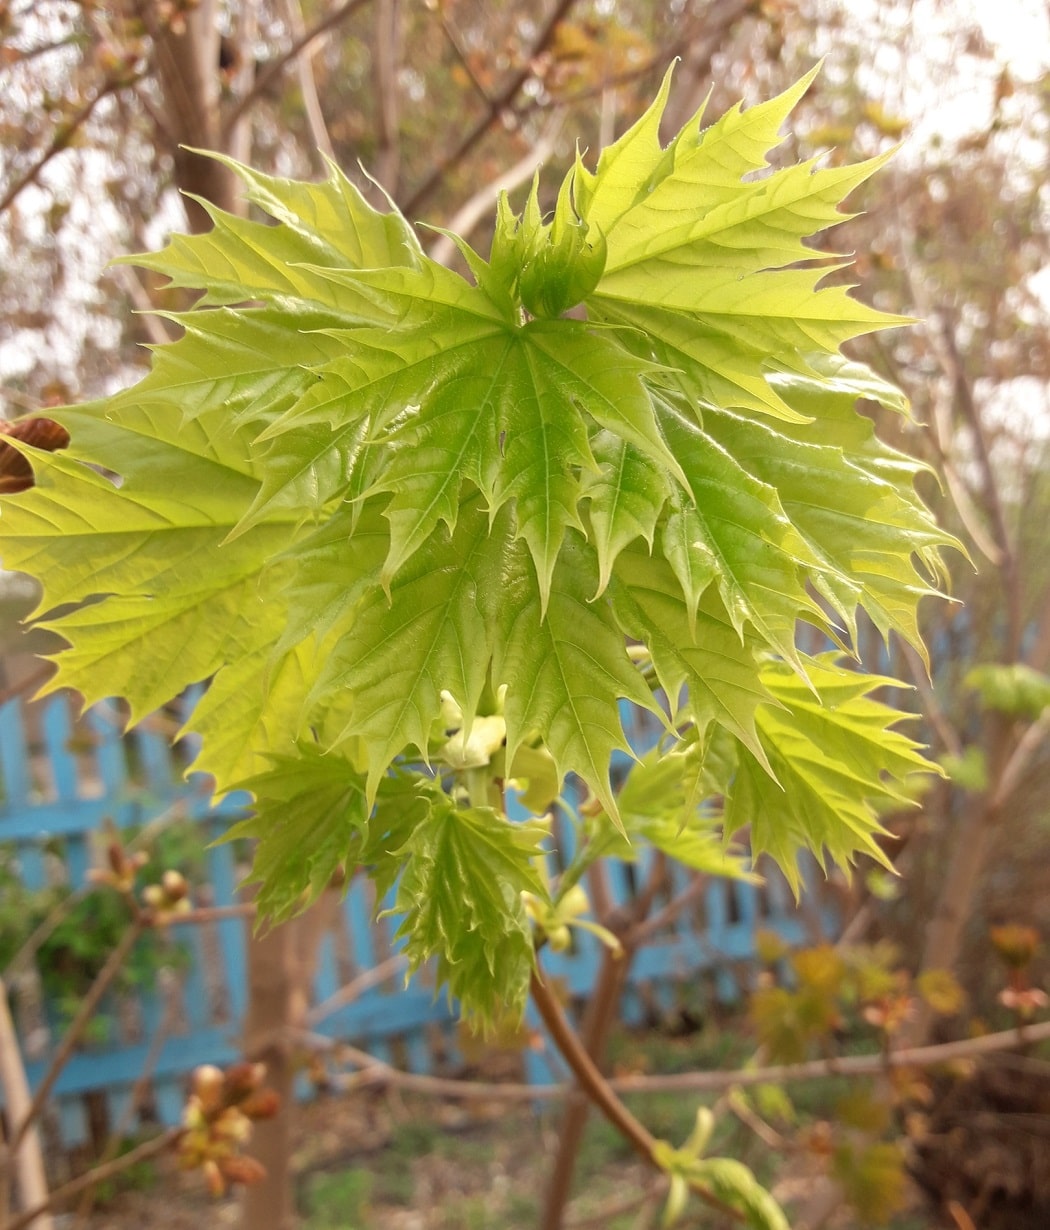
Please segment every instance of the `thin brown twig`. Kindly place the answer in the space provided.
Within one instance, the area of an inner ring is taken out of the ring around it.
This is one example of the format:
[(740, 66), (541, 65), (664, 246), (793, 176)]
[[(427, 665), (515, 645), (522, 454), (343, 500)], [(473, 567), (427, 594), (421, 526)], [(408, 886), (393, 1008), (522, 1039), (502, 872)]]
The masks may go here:
[(601, 97), (606, 91), (628, 85), (666, 67), (678, 55), (689, 40), (689, 36), (682, 36), (667, 47), (656, 53), (642, 64), (620, 72), (606, 75), (594, 84), (566, 94), (551, 95), (545, 98), (530, 98), (511, 109), (514, 115), (520, 119), (540, 111), (556, 108), (570, 108), (577, 104)]
[[(692, 1092), (722, 1092), (730, 1088), (813, 1081), (831, 1076), (858, 1077), (877, 1075), (889, 1068), (927, 1068), (954, 1061), (992, 1055), (1018, 1047), (1016, 1027), (992, 1034), (945, 1043), (876, 1054), (819, 1059), (795, 1064), (766, 1065), (729, 1071), (698, 1071), (667, 1075), (608, 1078), (607, 1085), (621, 1096)], [(308, 1050), (338, 1054), (360, 1070), (336, 1082), (341, 1088), (356, 1088), (376, 1084), (392, 1084), (408, 1092), (467, 1101), (503, 1099), (510, 1102), (547, 1101), (563, 1098), (576, 1087), (571, 1083), (537, 1085), (430, 1077), (402, 1071), (358, 1048), (306, 1031), (291, 1031), (289, 1041)], [(1026, 1026), (1024, 1040), (1028, 1044), (1050, 1040), (1050, 1021)]]
[(925, 667), (917, 650), (907, 642), (900, 641), (904, 660), (919, 697), (924, 715), (948, 752), (957, 757), (962, 754), (962, 744), (958, 734), (939, 704)]
[(267, 91), (289, 64), (315, 42), (350, 17), (371, 0), (346, 0), (341, 5), (293, 40), (289, 47), (272, 61), (260, 72), (251, 89), (242, 96), (223, 119), (221, 127), (221, 136), (225, 142), (247, 110)]
[(356, 977), (331, 996), (315, 1006), (305, 1015), (304, 1022), (307, 1027), (313, 1027), (335, 1012), (358, 999), (365, 991), (382, 982), (407, 965), (407, 958), (401, 954), (396, 954)]
[(55, 51), (77, 46), (79, 40), (76, 34), (72, 33), (65, 37), (35, 46), (23, 51), (11, 48), (11, 58), (0, 62), (0, 78), (25, 65), (36, 59)]
[[(575, 1076), (577, 1082), (593, 1103), (631, 1146), (647, 1164), (656, 1166), (654, 1151), (658, 1142), (618, 1097), (612, 1086), (595, 1065), (567, 1020), (552, 992), (538, 973), (534, 971), (530, 985), (530, 994), (553, 1041)], [(690, 1181), (690, 1188), (703, 1202), (736, 1222), (744, 1222), (743, 1214), (720, 1199), (702, 1184)]]
[(423, 182), (405, 202), (402, 208), (405, 214), (414, 214), (433, 193), (452, 168), (462, 161), (508, 108), (524, 84), (533, 74), (533, 62), (547, 48), (559, 23), (565, 19), (578, 0), (558, 0), (523, 60), (521, 67), (515, 71), (496, 95), (492, 96), (484, 113), (464, 135), (452, 151), (439, 160)]
[(728, 1093), (725, 1103), (731, 1113), (769, 1148), (775, 1152), (782, 1154), (790, 1150), (789, 1142), (749, 1106), (735, 1086)]
[(60, 125), (48, 147), (25, 173), (11, 186), (0, 200), (0, 214), (5, 213), (23, 191), (38, 180), (43, 171), (53, 158), (69, 147), (73, 136), (90, 118), (103, 99), (116, 92), (133, 84), (132, 80), (110, 79), (103, 83), (92, 97), (67, 121)]
[(460, 40), (458, 32), (448, 17), (443, 7), (439, 7), (438, 12), (439, 24), (456, 58), (466, 74), (472, 85), (486, 105), (491, 105), (491, 98), (486, 88), (477, 75), (467, 53)]
[(98, 1167), (52, 1191), (47, 1201), (22, 1212), (4, 1225), (3, 1230), (24, 1230), (45, 1213), (77, 1196), (87, 1187), (109, 1179), (136, 1165), (171, 1149), (183, 1135), (185, 1130), (179, 1126), (168, 1129), (159, 1136), (118, 1157), (103, 1167)]
[(607, 1227), (612, 1220), (637, 1210), (646, 1211), (646, 1206), (653, 1207), (661, 1195), (661, 1181), (656, 1179), (644, 1186), (641, 1192), (635, 1191), (628, 1197), (620, 1197), (580, 1219), (572, 1219), (565, 1222), (565, 1230), (591, 1230), (596, 1227)]
[(13, 1132), (10, 1148), (15, 1151), (40, 1113), (51, 1091), (103, 997), (117, 976), (127, 957), (147, 926), (141, 917), (136, 917), (129, 925), (118, 943), (109, 956), (81, 1003), (35, 1092), (33, 1099), (25, 1115)]
[[(169, 1001), (150, 1041), (149, 1048), (118, 1122), (112, 1131), (102, 1156), (92, 1168), (93, 1175), (100, 1166), (105, 1166), (116, 1157), (131, 1124), (131, 1118), (138, 1110), (147, 1093), (158, 1062), (174, 1021), (175, 1014), (174, 1001), (170, 996)], [(75, 1212), (74, 1229), (85, 1224), (93, 1208), (98, 1184), (96, 1182), (84, 1190)]]
[[(321, 106), (316, 78), (313, 70), (311, 49), (304, 47), (297, 59), (297, 68), (303, 105), (313, 143), (327, 158), (334, 159), (334, 150)], [(305, 32), (305, 24), (299, 0), (285, 0), (285, 8), (293, 38), (301, 38)]]
[(398, 84), (397, 71), (400, 54), (399, 0), (376, 0), (372, 57), (376, 136), (375, 163), (375, 178), (390, 196), (396, 196), (401, 160)]
[[(538, 170), (554, 151), (565, 117), (557, 112), (548, 123), (544, 131), (525, 156), (472, 195), (448, 222), (447, 230), (469, 241), (473, 231), (488, 209), (496, 203), (503, 192), (511, 192)], [(431, 259), (443, 264), (450, 264), (457, 251), (457, 244), (447, 235), (441, 233), (430, 248)]]
[[(48, 1198), (47, 1177), (40, 1134), (34, 1127), (27, 1132), (19, 1151), (0, 1140), (0, 1221), (6, 1222), (9, 1212), (11, 1180), (15, 1176), (20, 1199), (24, 1203), (40, 1203)], [(9, 1121), (16, 1121), (27, 1111), (31, 1098), (27, 1076), (10, 1010), (6, 987), (0, 978), (0, 1092), (4, 1099), (6, 1115)], [(52, 1230), (50, 1219), (46, 1217), (39, 1230)]]
[(164, 921), (166, 926), (177, 926), (191, 924), (205, 924), (235, 918), (252, 917), (258, 910), (254, 901), (223, 906), (212, 906), (195, 908), (185, 913), (172, 915)]
[(695, 873), (685, 888), (668, 902), (655, 914), (633, 926), (625, 941), (633, 946), (640, 946), (673, 921), (681, 911), (694, 902), (703, 892), (707, 886), (707, 877), (701, 873)]
[(1031, 761), (1050, 733), (1050, 707), (1047, 707), (1041, 714), (1024, 732), (1011, 754), (1001, 774), (989, 804), (990, 809), (997, 810), (1003, 807), (1020, 782)]
[(0, 973), (5, 978), (9, 980), (16, 979), (24, 973), (29, 964), (46, 941), (77, 904), (95, 889), (93, 885), (86, 884), (71, 892), (59, 901), (38, 924), (12, 957), (7, 965)]
[[(628, 970), (636, 949), (625, 943), (618, 951), (605, 947), (597, 976), (592, 986), (578, 1036), (584, 1050), (597, 1066), (604, 1064), (610, 1033), (618, 1015), (617, 1010)], [(546, 1187), (541, 1226), (560, 1230), (571, 1192), (573, 1178), (591, 1105), (584, 1088), (578, 1082), (563, 1108), (556, 1153)], [(594, 911), (601, 923), (618, 933), (625, 931), (630, 935), (630, 924), (637, 921), (647, 913), (665, 869), (664, 864), (655, 859), (642, 892), (626, 907), (630, 912), (629, 919), (613, 908), (607, 880), (607, 866), (596, 862), (588, 871)]]

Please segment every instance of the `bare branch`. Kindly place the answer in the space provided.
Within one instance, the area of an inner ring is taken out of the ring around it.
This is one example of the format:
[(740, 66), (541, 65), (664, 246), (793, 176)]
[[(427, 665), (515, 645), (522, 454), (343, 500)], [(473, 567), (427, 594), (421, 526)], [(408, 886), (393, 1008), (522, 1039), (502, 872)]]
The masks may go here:
[(111, 79), (104, 82), (93, 96), (69, 119), (59, 124), (49, 145), (26, 172), (9, 188), (0, 200), (0, 214), (6, 211), (26, 188), (35, 183), (51, 160), (70, 146), (73, 137), (87, 122), (103, 99), (133, 83), (131, 81)]
[[(146, 1056), (117, 1123), (111, 1131), (106, 1147), (101, 1157), (90, 1173), (94, 1174), (99, 1166), (105, 1166), (117, 1156), (132, 1124), (132, 1117), (141, 1107), (147, 1094), (164, 1046), (174, 1026), (177, 1013), (174, 998), (169, 996), (163, 1013), (153, 1033)], [(84, 1191), (76, 1211), (74, 1227), (84, 1226), (95, 1203), (97, 1188), (96, 1182)]]
[[(578, 1083), (592, 1102), (640, 1156), (651, 1165), (655, 1164), (653, 1153), (657, 1141), (619, 1098), (609, 1081), (601, 1073), (587, 1053), (551, 991), (535, 971), (530, 986), (532, 999), (556, 1047), (571, 1069)], [(744, 1220), (743, 1215), (720, 1199), (701, 1183), (689, 1182), (690, 1189), (704, 1202), (738, 1223)]]
[[(822, 1080), (830, 1076), (863, 1077), (883, 1074), (887, 1069), (928, 1068), (955, 1061), (981, 1058), (1050, 1039), (1050, 1020), (1032, 1025), (946, 1043), (871, 1054), (820, 1059), (794, 1064), (764, 1065), (724, 1071), (707, 1070), (652, 1076), (629, 1076), (607, 1079), (610, 1089), (622, 1096), (691, 1092), (722, 1092), (737, 1087)], [(538, 1085), (430, 1077), (402, 1071), (362, 1050), (320, 1035), (296, 1031), (288, 1039), (307, 1050), (338, 1054), (361, 1070), (335, 1080), (337, 1088), (348, 1090), (374, 1085), (392, 1085), (409, 1092), (468, 1101), (505, 1100), (509, 1102), (550, 1101), (566, 1097), (576, 1086), (570, 1083)]]
[(456, 58), (468, 77), (472, 85), (486, 105), (492, 102), (487, 90), (476, 74), (465, 49), (462, 44), (457, 30), (449, 19), (444, 7), (439, 6), (437, 12), (441, 29), (450, 45)]
[(1016, 548), (1007, 525), (997, 477), (993, 469), (984, 422), (978, 410), (971, 385), (958, 352), (954, 328), (946, 313), (941, 312), (942, 336), (945, 371), (953, 385), (955, 401), (971, 431), (982, 480), (985, 506), (1001, 556), (999, 565), (1008, 617), (1007, 639), (1003, 655), (1004, 661), (1014, 661), (1019, 657), (1023, 636), (1022, 587)]
[[(46, 1102), (55, 1083), (83, 1035), (84, 1031), (145, 927), (141, 919), (135, 919), (127, 928), (120, 941), (110, 954), (79, 1007), (35, 1092), (32, 1103), (13, 1131), (10, 1147), (14, 1152), (25, 1138)], [(13, 1230), (10, 1226), (4, 1230)]]
[(288, 49), (271, 61), (258, 76), (252, 88), (239, 99), (223, 120), (221, 130), (224, 138), (231, 132), (250, 107), (265, 93), (287, 67), (315, 43), (369, 2), (371, 0), (345, 0), (339, 6), (293, 41)]
[(140, 278), (130, 266), (118, 266), (114, 271), (119, 282), (131, 300), (138, 318), (151, 343), (155, 345), (163, 345), (171, 342), (174, 338), (165, 325), (163, 318), (157, 314), (157, 310)]
[(577, 0), (558, 0), (523, 60), (522, 65), (490, 100), (486, 111), (466, 133), (455, 148), (437, 163), (431, 172), (404, 204), (403, 213), (410, 214), (417, 212), (425, 201), (433, 194), (452, 168), (459, 164), (488, 132), (491, 127), (510, 106), (520, 89), (533, 74), (533, 62), (548, 46), (559, 23), (567, 17)]
[(650, 938), (672, 922), (680, 913), (697, 899), (707, 887), (708, 879), (701, 873), (695, 873), (685, 888), (675, 896), (656, 914), (636, 924), (625, 938), (625, 943), (635, 948), (647, 942)]
[[(296, 61), (301, 93), (313, 144), (330, 159), (334, 159), (334, 151), (322, 111), (312, 63), (313, 45), (303, 48)], [(285, 9), (294, 43), (305, 35), (305, 25), (299, 0), (285, 0)]]
[(1032, 759), (1050, 734), (1050, 706), (1024, 732), (1010, 756), (1003, 770), (988, 807), (994, 812), (1003, 807), (1019, 784)]
[[(524, 157), (473, 195), (452, 218), (447, 226), (449, 230), (467, 239), (480, 221), (504, 192), (509, 192), (531, 177), (553, 152), (564, 121), (564, 114), (559, 112), (555, 114), (537, 142)], [(451, 238), (442, 234), (431, 247), (430, 256), (436, 261), (448, 265), (456, 251), (456, 246)]]
[(397, 70), (399, 57), (399, 25), (400, 7), (399, 0), (376, 0), (375, 31), (373, 54), (373, 89), (376, 114), (376, 155), (375, 178), (391, 196), (396, 196), (400, 165), (400, 143)]
[(925, 667), (918, 653), (912, 645), (902, 641), (901, 646), (905, 663), (917, 691), (924, 715), (932, 728), (937, 734), (946, 750), (953, 756), (961, 756), (963, 748), (960, 737), (941, 707), (931, 684)]
[(185, 1133), (182, 1127), (172, 1127), (159, 1136), (116, 1158), (105, 1166), (96, 1167), (52, 1192), (48, 1201), (22, 1212), (4, 1225), (3, 1230), (25, 1230), (52, 1208), (64, 1204), (90, 1186), (103, 1182), (147, 1160), (171, 1149)]
[(408, 959), (399, 953), (359, 975), (334, 994), (311, 1009), (305, 1014), (304, 1023), (308, 1028), (312, 1028), (329, 1016), (340, 1009), (355, 1001), (368, 989), (383, 982), (393, 974), (404, 969)]

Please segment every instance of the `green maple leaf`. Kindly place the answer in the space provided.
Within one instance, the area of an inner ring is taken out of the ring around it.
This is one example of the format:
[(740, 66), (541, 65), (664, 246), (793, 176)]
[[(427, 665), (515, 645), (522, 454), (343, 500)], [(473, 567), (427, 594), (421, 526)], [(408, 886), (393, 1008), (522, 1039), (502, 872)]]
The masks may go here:
[[(576, 162), (547, 221), (535, 185), (519, 215), (501, 199), (488, 261), (460, 241), (468, 279), (433, 262), (396, 209), (375, 210), (335, 168), (319, 185), (267, 177), (227, 160), (270, 225), (213, 211), (214, 227), (138, 262), (204, 295), (141, 384), (94, 405), (51, 412), (71, 430), (70, 449), (51, 455), (27, 447), (38, 485), (3, 502), (3, 563), (44, 579), (41, 613), (68, 642), (57, 678), (92, 699), (123, 691), (137, 719), (197, 680), (212, 682), (190, 727), (203, 735), (200, 763), (224, 790), (311, 745), (352, 755), (373, 811), (361, 840), (382, 880), (431, 812), (441, 839), (417, 849), (417, 876), (432, 880), (457, 846), (448, 833), (487, 833), (476, 804), (459, 830), (439, 804), (407, 787), (395, 796), (412, 823), (394, 823), (386, 783), (429, 754), (448, 694), (469, 718), (502, 707), (511, 763), (519, 746), (544, 747), (561, 775), (577, 772), (616, 822), (608, 758), (625, 744), (618, 701), (660, 708), (628, 642), (644, 643), (675, 726), (706, 751), (740, 743), (730, 809), (788, 867), (800, 842), (847, 861), (858, 851), (876, 854), (869, 763), (880, 754), (915, 768), (884, 713), (873, 725), (859, 720), (865, 697), (842, 700), (825, 667), (796, 652), (793, 629), (800, 618), (849, 640), (863, 606), (879, 628), (918, 643), (917, 604), (938, 585), (943, 534), (912, 489), (918, 465), (882, 443), (854, 405), (863, 396), (906, 414), (904, 398), (837, 350), (857, 333), (900, 324), (823, 281), (834, 271), (804, 240), (845, 217), (840, 201), (878, 167), (767, 166), (767, 158), (808, 78), (774, 101), (730, 112), (701, 132), (697, 116), (664, 148), (657, 138), (670, 78), (650, 111), (589, 169)], [(786, 771), (793, 723), (841, 748), (823, 777)], [(266, 861), (276, 903), (303, 880)], [(510, 943), (521, 988), (520, 943), (492, 936), (470, 959)], [(697, 762), (690, 774), (689, 799), (714, 779)], [(412, 907), (432, 939), (417, 950), (437, 951), (433, 917)], [(864, 772), (846, 772), (853, 743)], [(810, 799), (834, 777), (821, 807)]]
[(658, 711), (651, 694), (626, 654), (623, 633), (615, 619), (613, 605), (602, 597), (592, 602), (598, 579), (597, 558), (578, 538), (565, 552), (554, 575), (546, 611), (526, 569), (520, 567), (505, 576), (500, 613), (500, 637), (493, 666), (495, 682), (506, 684), (507, 755), (509, 763), (524, 738), (539, 731), (561, 774), (572, 768), (584, 779), (614, 818), (618, 813), (609, 780), (609, 761), (614, 750), (630, 750), (620, 722), (616, 700), (622, 697), (652, 711)]
[(677, 862), (698, 872), (741, 879), (758, 879), (750, 874), (748, 863), (737, 851), (725, 847), (718, 814), (699, 815), (697, 799), (692, 789), (692, 777), (699, 772), (704, 750), (696, 742), (670, 755), (660, 745), (646, 752), (630, 769), (616, 798), (620, 825), (616, 827), (604, 809), (585, 819), (586, 840), (558, 884), (562, 893), (598, 858), (609, 856), (635, 862), (644, 844), (661, 851)]
[(538, 822), (513, 823), (489, 809), (457, 807), (447, 795), (432, 791), (426, 796), (430, 809), (395, 854), (403, 865), (392, 912), (403, 916), (396, 936), (405, 940), (405, 951), (413, 968), (435, 956), (438, 985), (445, 984), (467, 1012), (488, 1023), (501, 1011), (523, 1012), (534, 956), (531, 932), (520, 895), (526, 889), (546, 901), (546, 889), (536, 867), (548, 829)]
[(255, 795), (255, 815), (231, 828), (224, 839), (258, 838), (251, 877), (261, 885), (256, 901), (260, 912), (277, 923), (301, 911), (330, 885), (336, 872), (353, 873), (345, 865), (354, 841), (367, 831), (370, 808), (366, 800), (364, 775), (348, 760), (338, 755), (321, 755), (319, 749), (303, 743), (293, 756), (274, 756), (267, 770), (240, 784)]
[(757, 731), (776, 781), (745, 746), (738, 749), (737, 769), (727, 793), (725, 816), (726, 834), (750, 824), (750, 846), (755, 857), (768, 852), (780, 866), (797, 894), (802, 884), (796, 860), (798, 851), (808, 848), (824, 867), (827, 856), (846, 869), (859, 851), (892, 870), (892, 865), (876, 839), (884, 831), (879, 820), (880, 811), (914, 805), (907, 784), (910, 776), (933, 770), (917, 743), (892, 727), (907, 715), (871, 698), (870, 693), (891, 680), (843, 668), (832, 655), (822, 655), (806, 664), (812, 689), (783, 663), (769, 662), (763, 666), (763, 680), (780, 706), (764, 706), (757, 715)]
[[(488, 518), (476, 499), (470, 508), (460, 512), (454, 533), (440, 532), (416, 554), (391, 585), (389, 596), (375, 586), (354, 607), (350, 626), (318, 674), (313, 696), (323, 698), (342, 691), (349, 692), (351, 711), (344, 735), (362, 738), (370, 750), (369, 793), (373, 794), (388, 766), (407, 746), (425, 752), (433, 722), (440, 712), (442, 691), (451, 692), (469, 719), (475, 714), (485, 684), (496, 630), (496, 599), (503, 583), (508, 517), (501, 517), (490, 533)], [(358, 549), (357, 533), (340, 546), (346, 572)], [(339, 577), (339, 555), (329, 555), (329, 565)]]

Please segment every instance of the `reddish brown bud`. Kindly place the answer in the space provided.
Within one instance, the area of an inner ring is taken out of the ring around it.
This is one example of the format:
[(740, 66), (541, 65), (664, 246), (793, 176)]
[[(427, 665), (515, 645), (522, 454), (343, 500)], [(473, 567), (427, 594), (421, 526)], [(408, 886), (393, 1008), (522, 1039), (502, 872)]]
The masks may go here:
[(255, 1091), (239, 1104), (240, 1111), (251, 1120), (271, 1119), (279, 1112), (281, 1105), (280, 1095), (274, 1090), (269, 1088), (263, 1088)]
[(220, 1164), (221, 1170), (224, 1176), (229, 1182), (247, 1185), (257, 1184), (266, 1178), (266, 1170), (258, 1160), (249, 1156), (237, 1155), (224, 1159)]

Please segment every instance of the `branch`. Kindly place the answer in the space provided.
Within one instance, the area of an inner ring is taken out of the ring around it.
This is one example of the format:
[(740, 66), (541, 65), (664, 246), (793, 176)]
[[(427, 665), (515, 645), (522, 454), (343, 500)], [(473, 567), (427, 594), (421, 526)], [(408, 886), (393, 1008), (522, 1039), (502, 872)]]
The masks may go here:
[[(1018, 1046), (1050, 1040), (1050, 1021), (1025, 1026), (1020, 1040), (1017, 1028), (953, 1042), (864, 1055), (822, 1059), (793, 1064), (759, 1066), (728, 1071), (706, 1070), (654, 1076), (629, 1076), (602, 1080), (614, 1094), (625, 1096), (684, 1092), (721, 1092), (736, 1087), (821, 1080), (830, 1076), (857, 1077), (880, 1075), (888, 1068), (921, 1068), (1008, 1051)], [(299, 1030), (287, 1034), (290, 1041), (308, 1050), (339, 1054), (361, 1070), (334, 1082), (345, 1090), (388, 1084), (410, 1092), (465, 1101), (505, 1100), (509, 1102), (548, 1101), (567, 1097), (576, 1087), (570, 1083), (540, 1085), (506, 1082), (489, 1082), (425, 1076), (400, 1070), (366, 1052), (329, 1038)]]
[(686, 887), (654, 915), (636, 924), (624, 939), (625, 946), (637, 947), (647, 942), (655, 934), (671, 923), (681, 911), (696, 900), (703, 892), (707, 886), (708, 880), (702, 873), (697, 872), (692, 877)]
[(1039, 718), (1028, 727), (1018, 742), (1003, 770), (989, 804), (990, 811), (995, 812), (1003, 806), (1018, 785), (1030, 762), (1050, 733), (1050, 707), (1044, 709)]
[[(609, 1036), (616, 1020), (622, 989), (635, 949), (626, 945), (617, 951), (604, 947), (597, 977), (592, 985), (580, 1031), (580, 1041), (586, 1053), (597, 1065), (605, 1062)], [(585, 1091), (577, 1084), (564, 1107), (554, 1164), (549, 1177), (540, 1225), (551, 1230), (561, 1230), (590, 1107)], [(612, 909), (604, 863), (595, 863), (589, 872), (594, 912), (604, 925), (622, 931)], [(664, 863), (654, 858), (653, 865), (642, 893), (629, 906), (632, 921), (640, 920), (647, 914), (665, 868)]]
[(104, 98), (134, 83), (130, 80), (108, 79), (98, 90), (71, 118), (58, 126), (50, 144), (31, 167), (11, 186), (0, 200), (0, 214), (6, 211), (26, 188), (35, 183), (49, 162), (58, 154), (68, 148), (74, 135), (89, 119)]
[(952, 386), (956, 403), (972, 432), (989, 516), (992, 523), (997, 545), (1002, 553), (1004, 563), (1012, 557), (1011, 543), (997, 483), (991, 461), (989, 447), (970, 383), (966, 376), (956, 342), (954, 327), (943, 308), (939, 314), (940, 331), (938, 352), (942, 367)]
[[(578, 1084), (597, 1107), (639, 1155), (650, 1165), (656, 1166), (653, 1153), (658, 1142), (617, 1096), (611, 1084), (598, 1070), (565, 1017), (557, 1001), (538, 973), (534, 972), (530, 984), (532, 998), (555, 1045), (572, 1070)], [(690, 1189), (705, 1203), (737, 1222), (744, 1221), (741, 1213), (724, 1202), (702, 1185), (690, 1181)]]
[(288, 65), (314, 43), (351, 16), (370, 0), (346, 0), (342, 4), (293, 41), (287, 50), (270, 62), (258, 76), (251, 89), (242, 96), (224, 118), (221, 125), (221, 133), (224, 143), (248, 109), (266, 92)]
[[(137, 917), (129, 925), (118, 944), (111, 953), (80, 1005), (49, 1065), (45, 1074), (37, 1088), (31, 1104), (13, 1132), (10, 1147), (14, 1152), (26, 1136), (39, 1114), (60, 1074), (82, 1036), (103, 997), (117, 976), (131, 950), (145, 929), (145, 923)], [(10, 1225), (4, 1230), (15, 1230)]]
[(924, 665), (917, 651), (908, 642), (900, 641), (904, 659), (908, 670), (920, 699), (924, 715), (932, 728), (940, 738), (943, 745), (950, 754), (957, 757), (962, 755), (962, 744), (957, 732), (940, 706)]
[(1002, 566), (1002, 554), (997, 544), (981, 523), (979, 514), (970, 491), (961, 477), (949, 452), (948, 443), (951, 437), (950, 407), (942, 405), (942, 398), (935, 396), (933, 400), (934, 430), (931, 435), (937, 455), (938, 466), (945, 479), (953, 503), (964, 528), (977, 548), (994, 567)]
[(470, 80), (472, 85), (486, 105), (490, 105), (491, 99), (486, 88), (478, 78), (456, 30), (452, 24), (442, 6), (436, 6), (439, 23), (444, 34), (451, 47), (456, 58)]
[(78, 1195), (86, 1188), (107, 1180), (136, 1165), (168, 1150), (183, 1136), (185, 1129), (174, 1126), (157, 1137), (120, 1156), (104, 1166), (97, 1167), (52, 1192), (48, 1201), (23, 1212), (4, 1225), (3, 1230), (23, 1230), (51, 1209)]
[(487, 133), (491, 127), (507, 109), (523, 85), (533, 74), (533, 61), (544, 51), (551, 40), (558, 24), (565, 19), (577, 0), (559, 0), (524, 58), (523, 64), (496, 95), (491, 98), (485, 112), (467, 132), (456, 147), (440, 161), (402, 207), (402, 212), (407, 215), (417, 212), (425, 201), (431, 196), (451, 169), (461, 161)]
[(118, 266), (113, 272), (130, 299), (137, 315), (152, 345), (166, 345), (175, 339), (164, 324), (164, 318), (157, 314), (157, 310), (140, 278), (133, 269), (127, 266)]
[[(949, 1043), (903, 1049), (894, 1052), (816, 1060), (795, 1064), (771, 1065), (732, 1072), (692, 1072), (672, 1076), (626, 1077), (609, 1082), (620, 1094), (693, 1091), (719, 1091), (738, 1085), (776, 1084), (821, 1079), (830, 1076), (865, 1076), (882, 1074), (887, 1068), (929, 1067), (949, 1062), (1011, 1049), (1019, 1044), (1018, 1030), (1014, 1029)], [(1050, 1039), (1050, 1021), (1024, 1028), (1022, 1041), (1027, 1044)]]
[(407, 960), (403, 955), (397, 954), (355, 978), (334, 994), (307, 1012), (304, 1019), (306, 1026), (313, 1027), (338, 1010), (357, 1000), (365, 991), (382, 982), (405, 967)]
[[(8, 1175), (13, 1172), (17, 1175), (19, 1196), (23, 1204), (46, 1204), (48, 1197), (46, 1172), (39, 1134), (34, 1128), (27, 1133), (24, 1142), (25, 1148), (19, 1152), (15, 1141), (9, 1148), (0, 1142), (0, 1217), (6, 1222), (8, 1211), (6, 1196)], [(30, 1091), (10, 1010), (4, 981), (0, 978), (0, 1092), (3, 1096), (5, 1112), (9, 1122), (18, 1122), (29, 1115)], [(51, 1218), (47, 1218), (39, 1230), (52, 1230)]]
[[(154, 1031), (146, 1057), (117, 1123), (112, 1130), (104, 1152), (90, 1173), (94, 1174), (98, 1166), (108, 1165), (118, 1154), (131, 1126), (132, 1117), (143, 1103), (165, 1044), (175, 1023), (175, 1002), (173, 997), (169, 996), (164, 1012)], [(96, 1197), (97, 1181), (83, 1191), (76, 1210), (74, 1227), (79, 1227), (85, 1224), (92, 1211)]]
[[(503, 192), (510, 192), (535, 173), (553, 152), (564, 121), (564, 114), (559, 112), (554, 115), (537, 142), (522, 159), (476, 192), (449, 221), (447, 229), (468, 240), (474, 228)], [(448, 236), (440, 234), (430, 251), (431, 258), (442, 264), (449, 264), (456, 251), (456, 245)]]
[[(334, 160), (334, 151), (322, 111), (312, 63), (312, 50), (305, 48), (297, 58), (297, 69), (305, 113), (314, 145), (329, 158)], [(285, 0), (285, 9), (294, 41), (302, 38), (305, 32), (305, 25), (299, 0)]]
[(375, 29), (373, 53), (373, 89), (376, 112), (376, 155), (375, 178), (392, 197), (396, 195), (400, 163), (400, 143), (397, 72), (398, 52), (399, 0), (376, 0)]

